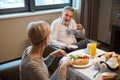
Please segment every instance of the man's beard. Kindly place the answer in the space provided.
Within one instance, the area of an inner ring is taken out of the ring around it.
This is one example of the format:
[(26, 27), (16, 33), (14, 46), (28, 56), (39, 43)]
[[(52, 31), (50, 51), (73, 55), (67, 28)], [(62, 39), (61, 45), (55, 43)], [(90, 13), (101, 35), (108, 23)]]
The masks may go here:
[(68, 20), (64, 20), (64, 25), (69, 26), (70, 21)]

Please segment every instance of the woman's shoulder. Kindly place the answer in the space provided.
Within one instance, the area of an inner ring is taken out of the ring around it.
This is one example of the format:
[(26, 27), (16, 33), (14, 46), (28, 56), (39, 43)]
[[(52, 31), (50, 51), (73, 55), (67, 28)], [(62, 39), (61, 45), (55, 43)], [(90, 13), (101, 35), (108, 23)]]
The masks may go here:
[(42, 61), (40, 59), (36, 59), (29, 56), (29, 58), (28, 56), (25, 60), (24, 58), (24, 66), (27, 66), (25, 67), (31, 69), (29, 68), (34, 69), (40, 68), (38, 69), (40, 69), (42, 65)]

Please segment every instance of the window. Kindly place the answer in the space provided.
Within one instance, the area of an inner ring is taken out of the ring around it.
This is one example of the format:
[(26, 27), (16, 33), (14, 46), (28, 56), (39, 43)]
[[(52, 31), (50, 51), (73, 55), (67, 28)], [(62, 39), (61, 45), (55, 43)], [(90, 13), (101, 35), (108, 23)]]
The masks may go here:
[(41, 0), (35, 0), (35, 6), (46, 5), (61, 4), (68, 3), (69, 3), (69, 0), (45, 0), (39, 1)]
[(72, 6), (72, 0), (0, 0), (0, 14), (6, 14), (20, 12), (34, 11), (43, 10), (54, 9), (63, 8), (65, 6)]
[(12, 8), (25, 7), (24, 0), (1, 0), (0, 3), (0, 9), (5, 9)]

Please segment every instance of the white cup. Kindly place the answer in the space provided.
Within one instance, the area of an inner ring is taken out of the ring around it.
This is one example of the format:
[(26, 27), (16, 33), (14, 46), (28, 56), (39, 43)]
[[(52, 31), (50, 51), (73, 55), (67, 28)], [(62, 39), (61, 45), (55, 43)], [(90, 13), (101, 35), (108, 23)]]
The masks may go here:
[(101, 63), (100, 68), (101, 73), (102, 72), (106, 72), (107, 70), (107, 65), (105, 63)]
[(89, 54), (90, 48), (90, 43), (87, 44), (87, 50)]
[(100, 70), (100, 59), (96, 58), (94, 60), (94, 64), (93, 64), (95, 69), (98, 70)]

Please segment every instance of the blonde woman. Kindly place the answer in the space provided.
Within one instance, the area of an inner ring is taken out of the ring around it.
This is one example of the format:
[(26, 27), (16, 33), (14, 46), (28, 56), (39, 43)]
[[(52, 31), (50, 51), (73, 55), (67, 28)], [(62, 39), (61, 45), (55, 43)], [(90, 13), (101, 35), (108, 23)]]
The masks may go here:
[[(50, 65), (56, 56), (57, 57), (66, 56), (66, 52), (62, 50), (60, 50), (60, 49), (56, 51), (49, 54), (48, 57), (44, 58), (43, 59), (43, 54), (45, 47), (47, 47), (50, 37), (50, 28), (49, 24), (44, 21), (40, 21), (36, 22), (31, 22), (28, 26), (28, 36), (30, 40), (32, 45), (25, 50), (23, 54), (20, 68), (20, 79), (23, 80), (54, 80), (52, 79), (57, 80), (66, 80), (66, 73), (67, 67), (72, 66), (72, 61), (69, 61), (69, 60), (60, 64), (57, 70), (52, 77), (49, 77), (48, 68), (46, 67), (50, 66)], [(58, 76), (58, 77), (55, 76), (59, 75)], [(55, 79), (56, 78), (58, 79)]]

